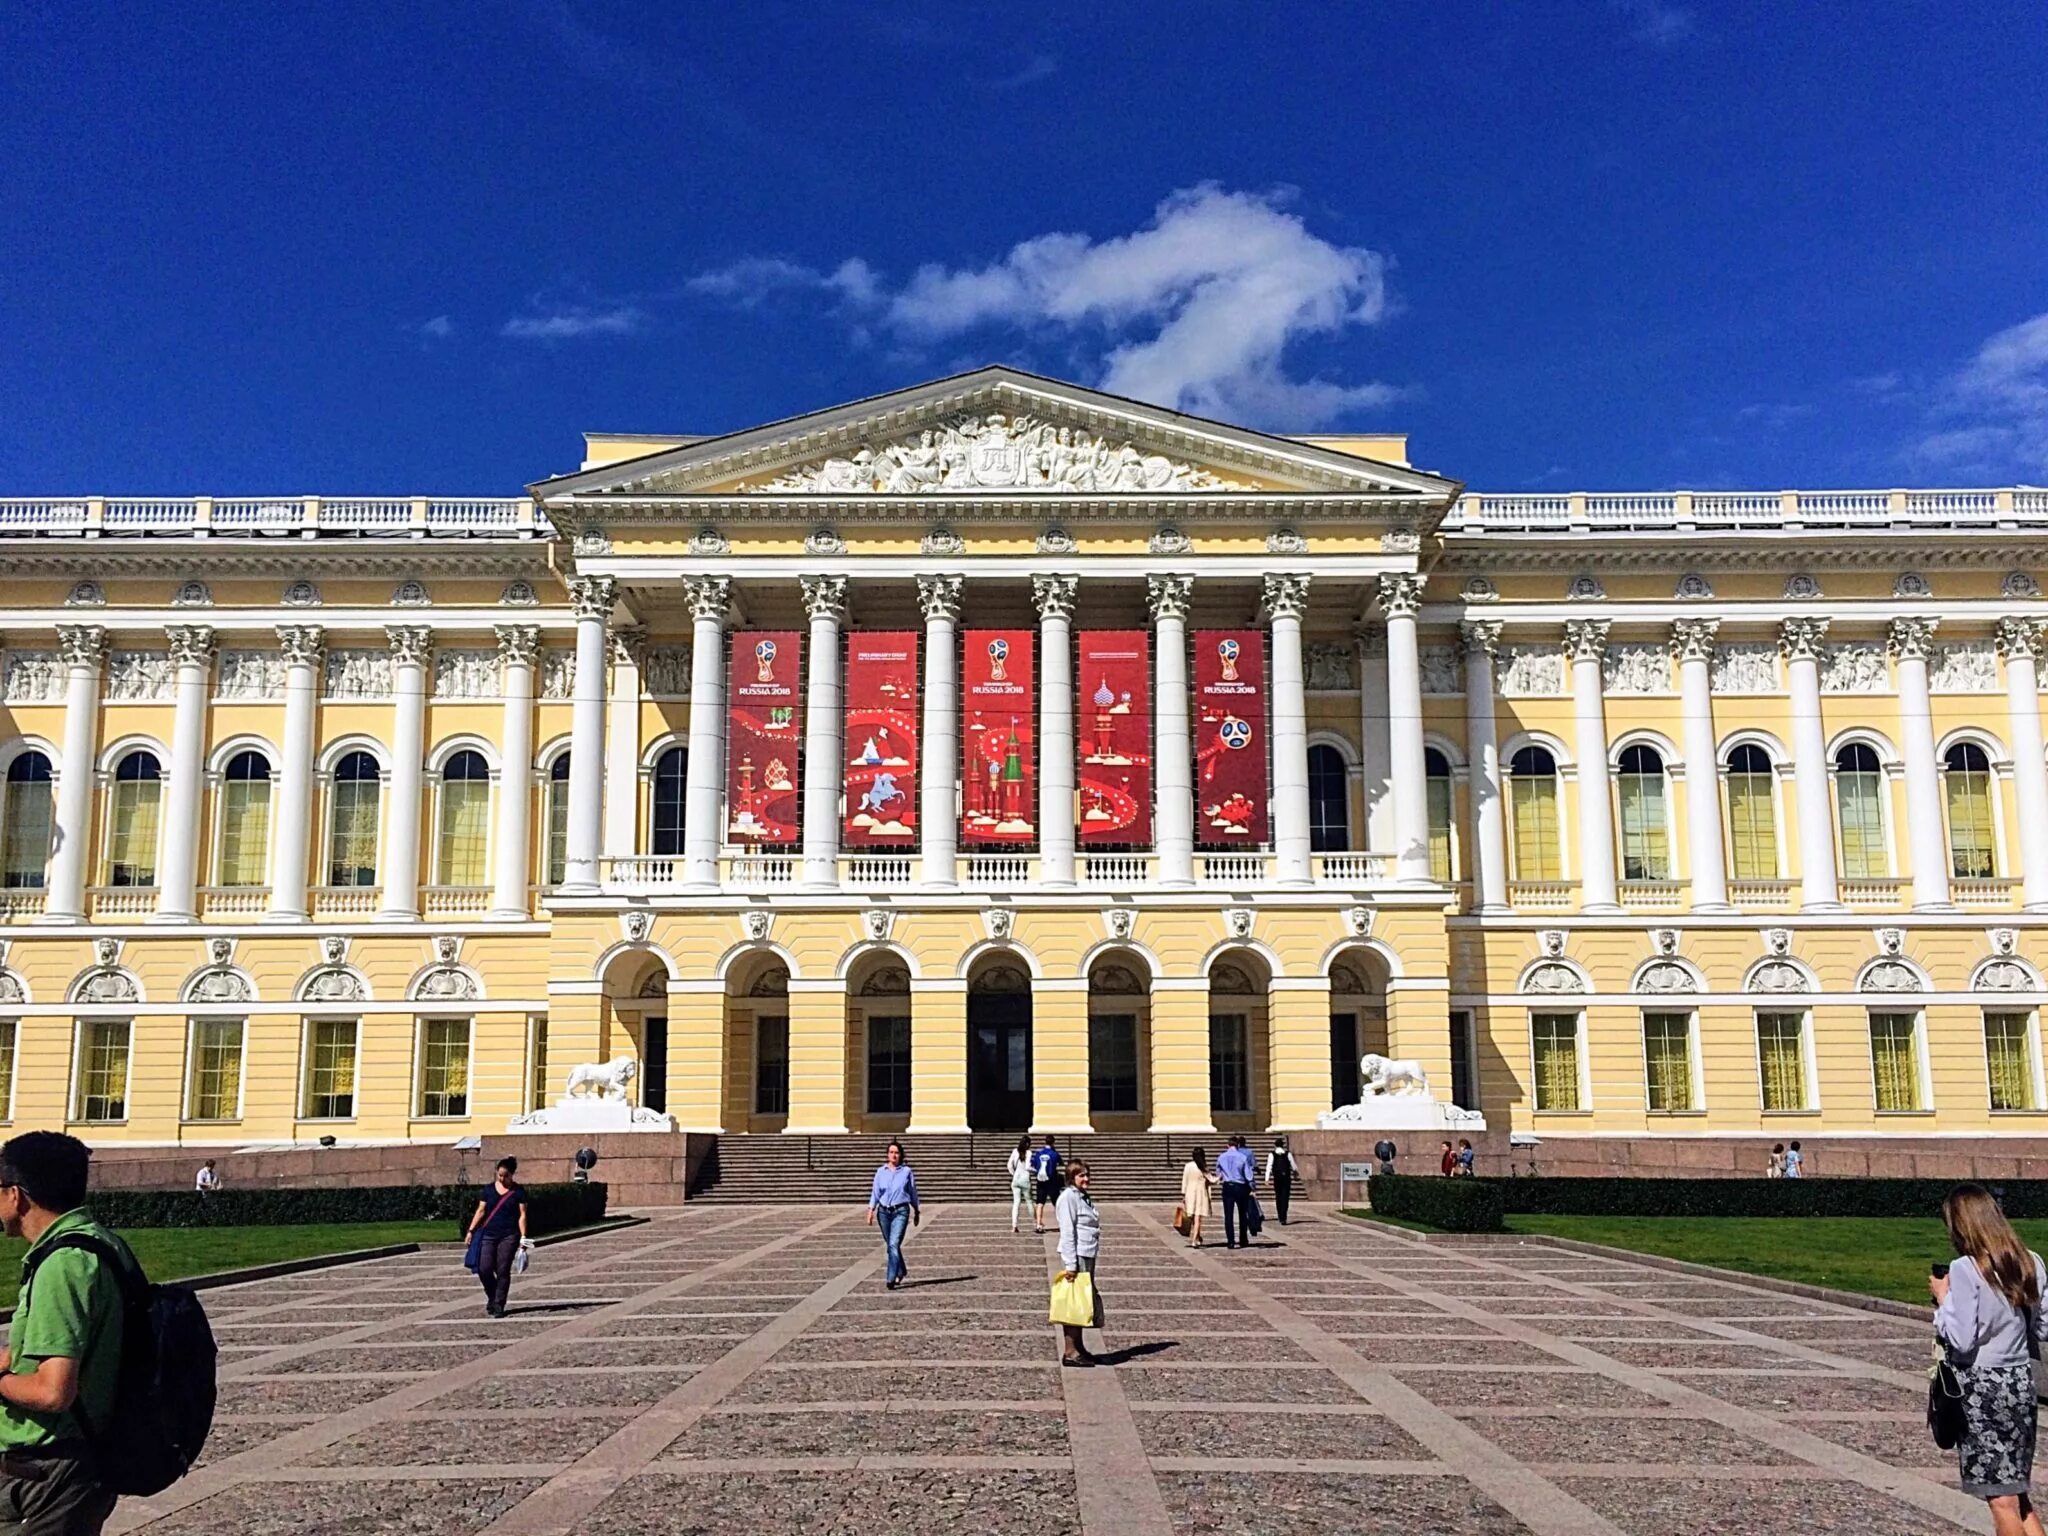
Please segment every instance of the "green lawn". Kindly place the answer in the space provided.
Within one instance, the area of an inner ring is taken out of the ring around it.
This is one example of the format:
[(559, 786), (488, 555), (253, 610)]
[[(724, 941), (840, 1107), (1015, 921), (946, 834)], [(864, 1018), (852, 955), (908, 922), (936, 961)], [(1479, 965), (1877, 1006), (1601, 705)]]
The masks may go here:
[[(164, 1281), (320, 1255), (411, 1242), (448, 1242), (456, 1239), (455, 1223), (444, 1221), (397, 1221), (372, 1223), (291, 1225), (264, 1227), (171, 1228), (134, 1229), (121, 1232), (153, 1281)], [(15, 1302), (24, 1243), (0, 1237), (0, 1307), (11, 1307)]]
[[(1928, 1302), (1926, 1283), (1930, 1262), (1952, 1258), (1952, 1248), (1940, 1221), (1931, 1218), (1599, 1217), (1525, 1215), (1508, 1217), (1510, 1231), (1575, 1239), (1791, 1281), (1828, 1286), (1906, 1302)], [(2037, 1250), (2048, 1249), (2048, 1220), (2015, 1223), (2025, 1243)]]

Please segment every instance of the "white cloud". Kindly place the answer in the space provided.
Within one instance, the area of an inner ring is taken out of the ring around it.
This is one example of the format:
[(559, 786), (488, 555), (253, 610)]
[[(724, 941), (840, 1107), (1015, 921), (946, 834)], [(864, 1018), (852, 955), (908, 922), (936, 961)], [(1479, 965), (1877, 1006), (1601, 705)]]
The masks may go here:
[(2048, 477), (2048, 312), (2001, 330), (1986, 340), (1971, 360), (1945, 382), (1938, 393), (1933, 412), (1935, 427), (1916, 444), (1917, 457), (1956, 469)]
[(778, 257), (748, 257), (723, 268), (693, 276), (684, 284), (688, 292), (727, 299), (747, 308), (755, 307), (780, 291), (811, 290), (836, 294), (852, 306), (865, 308), (874, 306), (880, 299), (880, 284), (876, 273), (860, 257), (848, 258), (829, 273)]
[(500, 334), (511, 339), (549, 341), (630, 335), (641, 329), (647, 318), (644, 312), (630, 305), (594, 307), (580, 305), (556, 308), (544, 313), (513, 317), (504, 324)]
[(1674, 47), (1691, 37), (1695, 31), (1697, 19), (1695, 12), (1687, 7), (1668, 3), (1664, 0), (1611, 0), (1612, 8), (1630, 22), (1632, 36), (1644, 45), (1661, 49)]
[(445, 314), (433, 317), (420, 324), (417, 328), (419, 335), (432, 340), (444, 340), (453, 335), (454, 327), (451, 318)]

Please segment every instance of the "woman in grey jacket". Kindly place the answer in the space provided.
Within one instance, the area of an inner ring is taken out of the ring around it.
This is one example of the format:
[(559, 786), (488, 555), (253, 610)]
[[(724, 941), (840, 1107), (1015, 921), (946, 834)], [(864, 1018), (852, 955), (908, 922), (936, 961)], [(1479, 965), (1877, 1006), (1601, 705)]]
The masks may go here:
[[(1086, 1161), (1074, 1160), (1066, 1166), (1068, 1188), (1060, 1195), (1056, 1207), (1058, 1227), (1058, 1249), (1063, 1265), (1063, 1279), (1071, 1281), (1077, 1273), (1095, 1274), (1100, 1242), (1100, 1215), (1088, 1193), (1089, 1173)], [(1098, 1358), (1085, 1348), (1083, 1329), (1080, 1325), (1064, 1324), (1063, 1366), (1093, 1366)], [(1101, 1308), (1099, 1293), (1096, 1300), (1095, 1325), (1100, 1326)]]

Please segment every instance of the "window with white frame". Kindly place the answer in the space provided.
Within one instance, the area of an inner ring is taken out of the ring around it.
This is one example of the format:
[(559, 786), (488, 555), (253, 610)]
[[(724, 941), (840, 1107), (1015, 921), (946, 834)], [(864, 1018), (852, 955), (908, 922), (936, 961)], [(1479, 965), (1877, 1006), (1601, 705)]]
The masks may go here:
[(216, 884), (225, 887), (263, 886), (267, 879), (267, 858), (272, 800), (272, 776), (270, 764), (262, 754), (251, 750), (236, 753), (224, 767), (218, 797), (219, 815), (216, 860)]
[(680, 746), (667, 749), (655, 760), (650, 787), (650, 852), (655, 855), (672, 856), (682, 854), (683, 848), (687, 778), (687, 751)]
[(76, 1081), (73, 1110), (73, 1119), (83, 1122), (118, 1122), (126, 1119), (130, 1068), (132, 1020), (89, 1020), (78, 1023)]
[(190, 1121), (211, 1122), (237, 1121), (241, 1116), (245, 1028), (243, 1020), (195, 1019), (190, 1026), (189, 1063), (187, 1076), (185, 1118)]
[(1835, 782), (1842, 876), (1849, 878), (1885, 878), (1891, 866), (1886, 844), (1884, 811), (1885, 787), (1881, 763), (1874, 748), (1858, 741), (1843, 746), (1836, 755)]
[(12, 1019), (0, 1019), (0, 1123), (13, 1120), (13, 1114), (19, 1021)]
[(1920, 1112), (1927, 1108), (1918, 1015), (1912, 1011), (1873, 1011), (1869, 1017), (1875, 1108), (1882, 1113)]
[(328, 851), (328, 885), (367, 887), (376, 885), (381, 792), (381, 774), (375, 759), (365, 750), (347, 752), (333, 768), (329, 792)]
[(1428, 846), (1431, 879), (1450, 884), (1456, 877), (1455, 867), (1453, 774), (1449, 759), (1440, 749), (1428, 748), (1424, 754)]
[(1625, 748), (1618, 758), (1616, 779), (1623, 880), (1634, 882), (1668, 881), (1672, 876), (1665, 764), (1659, 753), (1650, 746), (1638, 743)]
[(1693, 1056), (1693, 1017), (1688, 1011), (1648, 1010), (1642, 1015), (1647, 1103), (1650, 1112), (1667, 1113), (1689, 1112), (1697, 1108), (1697, 1086)]
[(1761, 1106), (1765, 1112), (1795, 1112), (1811, 1110), (1806, 1057), (1806, 1015), (1801, 1011), (1761, 1010), (1756, 1015)]
[(126, 753), (115, 766), (108, 797), (106, 884), (117, 887), (154, 887), (161, 814), (162, 769), (155, 754), (144, 749)]
[(1943, 776), (1953, 876), (1963, 879), (1990, 879), (1998, 875), (1997, 845), (1993, 805), (1994, 781), (1990, 759), (1983, 747), (1969, 741), (1952, 745), (1944, 755)]
[(2033, 1111), (2042, 1108), (2040, 1085), (2041, 1062), (2035, 1014), (2022, 1010), (1987, 1010), (1983, 1018), (1989, 1086), (1989, 1108), (1995, 1112)]
[(557, 887), (565, 881), (570, 799), (569, 788), (571, 761), (570, 753), (565, 751), (558, 754), (550, 765), (546, 785), (546, 832), (544, 884)]
[(359, 1022), (355, 1020), (318, 1020), (309, 1022), (306, 1029), (305, 1064), (301, 1113), (303, 1118), (321, 1120), (352, 1119), (356, 1111)]
[(1308, 749), (1311, 849), (1315, 852), (1342, 852), (1350, 849), (1350, 776), (1343, 754), (1335, 747), (1320, 743)]
[(1765, 749), (1752, 743), (1739, 744), (1726, 755), (1726, 793), (1731, 874), (1738, 880), (1770, 881), (1779, 878), (1775, 793), (1775, 766)]
[(462, 1118), (469, 1114), (471, 1040), (472, 1030), (470, 1019), (429, 1019), (420, 1023), (417, 1115), (422, 1118)]
[(22, 751), (9, 762), (4, 778), (0, 778), (0, 887), (11, 889), (39, 889), (44, 887), (54, 828), (53, 773), (49, 758), (41, 751)]
[(1540, 1011), (1531, 1013), (1530, 1022), (1535, 1109), (1548, 1112), (1574, 1112), (1583, 1109), (1581, 1015), (1573, 1011)]
[(1561, 830), (1559, 816), (1559, 783), (1556, 759), (1542, 746), (1528, 745), (1516, 751), (1510, 759), (1508, 777), (1512, 876), (1519, 881), (1550, 882), (1562, 879)]
[(466, 748), (451, 755), (442, 768), (438, 799), (438, 824), (436, 882), (445, 886), (477, 888), (489, 880), (487, 856), (490, 791), (489, 769), (481, 753)]
[(537, 1110), (547, 1107), (548, 1065), (548, 1016), (538, 1013), (531, 1018), (529, 1029), (529, 1064), (527, 1106), (529, 1110)]

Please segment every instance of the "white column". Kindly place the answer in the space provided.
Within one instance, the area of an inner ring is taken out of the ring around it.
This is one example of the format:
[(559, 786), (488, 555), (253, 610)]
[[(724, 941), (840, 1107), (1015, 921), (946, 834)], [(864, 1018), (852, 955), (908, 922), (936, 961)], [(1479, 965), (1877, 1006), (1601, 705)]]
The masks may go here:
[(1781, 644), (1787, 657), (1792, 726), (1795, 791), (1799, 829), (1798, 842), (1801, 865), (1802, 908), (1812, 910), (1832, 910), (1839, 907), (1828, 766), (1821, 717), (1820, 654), (1829, 623), (1824, 617), (1796, 617), (1782, 621)]
[(1938, 620), (1930, 617), (1895, 619), (1887, 637), (1897, 663), (1901, 745), (1906, 785), (1914, 908), (1922, 910), (1950, 907), (1950, 854), (1945, 831), (1940, 775), (1931, 709), (1928, 657)]
[(575, 656), (571, 688), (572, 733), (563, 883), (559, 889), (566, 894), (589, 894), (598, 890), (603, 827), (607, 625), (616, 594), (616, 581), (608, 577), (575, 577), (568, 582), (576, 626)]
[(318, 626), (283, 626), (277, 630), (284, 667), (284, 710), (279, 770), (272, 794), (273, 824), (269, 874), (270, 898), (266, 921), (303, 922), (308, 916), (308, 869), (315, 796), (314, 761), (323, 632)]
[(1277, 880), (1283, 885), (1304, 886), (1312, 884), (1311, 817), (1307, 762), (1306, 692), (1302, 632), (1309, 582), (1308, 575), (1268, 574), (1264, 580), (1264, 609), (1272, 630), (1273, 829)]
[(1425, 581), (1419, 574), (1388, 574), (1379, 578), (1379, 600), (1386, 620), (1388, 696), (1388, 750), (1393, 785), (1395, 878), (1406, 884), (1431, 884), (1428, 844), (1427, 778), (1423, 729), (1419, 650), (1416, 617)]
[(424, 795), (424, 722), (433, 636), (428, 626), (388, 626), (386, 632), (393, 658), (393, 715), (390, 742), (391, 765), (384, 807), (384, 836), (379, 870), (382, 893), (378, 921), (414, 922), (420, 915), (421, 826)]
[(1187, 621), (1191, 605), (1193, 577), (1186, 575), (1153, 575), (1148, 582), (1148, 602), (1154, 623), (1155, 711), (1154, 769), (1155, 831), (1159, 882), (1167, 887), (1193, 886), (1194, 817)]
[(2011, 747), (2018, 804), (2024, 904), (2030, 910), (2048, 909), (2048, 759), (2044, 759), (2038, 661), (2048, 643), (2048, 625), (2041, 620), (2016, 618), (2003, 621), (1998, 630), (1998, 646), (2005, 658)]
[(88, 625), (58, 626), (59, 655), (66, 671), (63, 755), (54, 804), (55, 836), (48, 872), (44, 918), (55, 923), (83, 921), (91, 831), (93, 789), (96, 782), (100, 677), (106, 649), (104, 628)]
[(644, 632), (637, 626), (623, 625), (610, 628), (608, 642), (611, 675), (606, 720), (606, 744), (603, 779), (602, 851), (606, 857), (624, 857), (638, 853), (638, 841), (641, 663), (645, 647)]
[(1040, 884), (1057, 888), (1073, 887), (1076, 879), (1076, 832), (1075, 809), (1077, 764), (1074, 734), (1075, 693), (1072, 672), (1071, 626), (1079, 579), (1070, 575), (1040, 575), (1033, 578), (1033, 596), (1040, 615), (1040, 705), (1038, 741)]
[(1566, 647), (1572, 667), (1576, 731), (1581, 909), (1590, 912), (1618, 912), (1612, 806), (1602, 671), (1609, 620), (1576, 620), (1566, 623)]
[(1717, 911), (1729, 909), (1725, 858), (1718, 748), (1712, 707), (1711, 667), (1719, 621), (1714, 619), (1685, 619), (1674, 622), (1672, 644), (1677, 661), (1683, 728), (1682, 736), (1686, 790), (1691, 906), (1695, 911)]
[(840, 805), (845, 758), (842, 624), (847, 614), (846, 581), (842, 576), (802, 577), (802, 594), (809, 618), (809, 648), (807, 680), (802, 843), (805, 887), (819, 891), (837, 888), (841, 814)]
[(531, 834), (533, 811), (533, 759), (535, 672), (539, 649), (539, 631), (537, 625), (496, 626), (502, 682), (503, 711), (494, 867), (493, 917), (522, 920), (530, 915)]
[(1361, 627), (1356, 636), (1360, 665), (1362, 811), (1364, 816), (1362, 847), (1378, 853), (1394, 846), (1394, 811), (1389, 744), (1389, 681), (1385, 630), (1377, 624)]
[(717, 890), (719, 883), (719, 851), (723, 841), (723, 798), (725, 767), (725, 629), (730, 611), (731, 583), (727, 577), (706, 577), (687, 580), (684, 587), (693, 616), (693, 635), (684, 836), (684, 885), (695, 890)]
[(1459, 628), (1465, 663), (1468, 783), (1474, 832), (1471, 853), (1471, 878), (1480, 913), (1504, 912), (1509, 909), (1506, 837), (1495, 701), (1495, 659), (1503, 628), (1499, 621), (1467, 621)]
[(956, 786), (960, 763), (957, 628), (963, 579), (953, 575), (930, 575), (917, 577), (919, 601), (926, 621), (922, 734), (918, 761), (923, 885), (932, 889), (954, 889), (958, 882), (958, 816)]
[(169, 626), (166, 630), (174, 672), (174, 717), (164, 801), (156, 921), (187, 921), (197, 916), (199, 830), (202, 825), (207, 696), (213, 651), (213, 630), (206, 626)]

